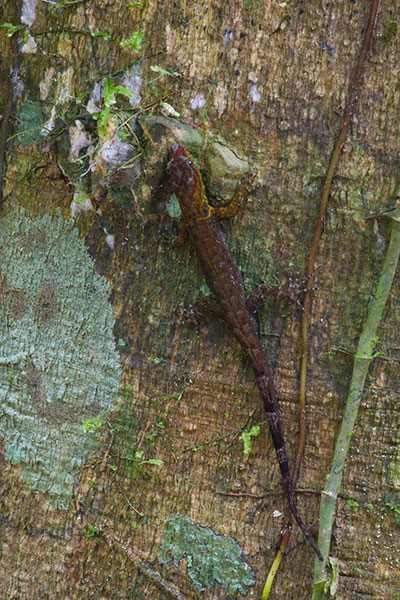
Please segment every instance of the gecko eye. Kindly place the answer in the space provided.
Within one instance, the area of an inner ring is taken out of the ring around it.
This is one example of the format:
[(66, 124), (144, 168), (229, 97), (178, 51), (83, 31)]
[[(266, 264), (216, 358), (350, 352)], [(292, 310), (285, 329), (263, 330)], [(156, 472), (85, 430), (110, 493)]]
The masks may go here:
[(193, 165), (191, 164), (193, 164), (191, 160), (189, 159), (187, 162), (188, 165), (191, 166)]

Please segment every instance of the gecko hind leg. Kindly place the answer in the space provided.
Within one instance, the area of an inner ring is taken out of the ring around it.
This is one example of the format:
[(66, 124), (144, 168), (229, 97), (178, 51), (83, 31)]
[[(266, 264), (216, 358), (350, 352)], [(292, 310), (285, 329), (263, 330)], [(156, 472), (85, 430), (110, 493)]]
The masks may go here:
[(212, 208), (213, 215), (220, 219), (231, 218), (237, 214), (246, 201), (255, 179), (255, 174), (248, 172), (243, 175), (243, 176), (239, 182), (237, 190), (232, 199), (228, 204), (221, 206)]
[(197, 330), (202, 323), (208, 321), (211, 317), (223, 318), (223, 315), (216, 299), (212, 296), (204, 296), (194, 305), (187, 307), (180, 306), (180, 323), (189, 326), (194, 326)]
[(305, 287), (306, 278), (299, 278), (297, 274), (295, 278), (289, 278), (289, 284), (287, 288), (269, 284), (262, 284), (246, 298), (246, 306), (250, 313), (256, 312), (262, 305), (267, 297), (268, 296), (284, 297), (289, 299), (297, 304), (303, 311), (303, 307), (299, 299), (300, 294), (318, 289), (318, 287)]

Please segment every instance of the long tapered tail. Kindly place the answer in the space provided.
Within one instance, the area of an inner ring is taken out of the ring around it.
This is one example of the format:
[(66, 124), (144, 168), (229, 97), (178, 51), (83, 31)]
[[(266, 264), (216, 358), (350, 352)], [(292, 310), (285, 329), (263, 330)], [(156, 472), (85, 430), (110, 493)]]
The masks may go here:
[(318, 556), (319, 560), (323, 561), (323, 557), (319, 549), (310, 532), (304, 523), (302, 519), (299, 514), (295, 500), (293, 488), (291, 483), (290, 476), (289, 476), (288, 480), (283, 479), (283, 484), (290, 509), (292, 514), (300, 528), (307, 540), (314, 550)]
[(264, 364), (264, 373), (260, 373), (260, 371), (256, 374), (257, 382), (261, 395), (265, 411), (267, 415), (270, 430), (278, 460), (282, 477), (283, 486), (285, 491), (289, 507), (295, 519), (301, 530), (321, 561), (323, 560), (321, 552), (299, 514), (294, 496), (289, 464), (278, 403), (276, 399), (272, 378), (272, 373), (268, 367)]

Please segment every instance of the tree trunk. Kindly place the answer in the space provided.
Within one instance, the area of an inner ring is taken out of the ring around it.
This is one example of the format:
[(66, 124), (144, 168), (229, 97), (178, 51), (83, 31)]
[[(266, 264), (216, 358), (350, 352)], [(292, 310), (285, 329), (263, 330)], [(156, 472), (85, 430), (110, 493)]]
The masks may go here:
[[(285, 504), (277, 463), (254, 378), (231, 331), (214, 316), (194, 328), (184, 320), (207, 289), (190, 245), (172, 248), (169, 240), (176, 232), (177, 203), (170, 196), (165, 168), (171, 141), (183, 141), (201, 166), (211, 203), (228, 200), (240, 175), (250, 167), (258, 182), (242, 214), (223, 228), (249, 292), (263, 282), (284, 282), (304, 267), (316, 220), (323, 181), (340, 126), (369, 11), (369, 3), (281, 3), (247, 2), (233, 3), (139, 2), (6, 0), (0, 9), (2, 58), (0, 156), (4, 179), (0, 221), (1, 253), (0, 374), (2, 455), (0, 596), (6, 598), (200, 598), (260, 598), (279, 538)], [(314, 292), (307, 401), (308, 437), (299, 487), (316, 492), (296, 494), (300, 512), (310, 526), (318, 524), (319, 491), (328, 470), (352, 367), (352, 358), (384, 255), (388, 225), (382, 219), (362, 229), (359, 222), (368, 214), (383, 212), (395, 203), (399, 190), (399, 70), (396, 13), (390, 3), (382, 4), (352, 128), (335, 177), (318, 262), (319, 291)], [(398, 346), (399, 308), (397, 280), (380, 334), (383, 355), (372, 364), (343, 481), (331, 554), (339, 564), (339, 598), (399, 598), (400, 432)], [(291, 463), (296, 453), (300, 310), (284, 301), (268, 301), (258, 317), (260, 337), (273, 369)], [(294, 525), (289, 549), (270, 598), (303, 599), (311, 595), (314, 554)]]

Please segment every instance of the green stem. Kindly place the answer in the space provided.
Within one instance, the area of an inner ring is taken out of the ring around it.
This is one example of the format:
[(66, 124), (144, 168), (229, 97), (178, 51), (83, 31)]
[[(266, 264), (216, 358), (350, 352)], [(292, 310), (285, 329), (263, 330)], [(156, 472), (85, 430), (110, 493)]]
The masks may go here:
[(330, 472), (327, 478), (326, 484), (321, 496), (318, 545), (324, 557), (324, 561), (315, 560), (313, 600), (322, 600), (325, 596), (324, 588), (326, 580), (324, 572), (329, 552), (336, 501), (342, 478), (344, 466), (354, 428), (368, 370), (371, 362), (374, 357), (374, 347), (377, 341), (376, 334), (391, 287), (400, 255), (400, 204), (390, 215), (393, 219), (390, 239), (375, 297), (370, 306), (366, 322), (360, 337), (354, 360), (353, 370), (349, 393), (335, 449)]
[(262, 600), (268, 600), (271, 590), (274, 579), (286, 550), (290, 535), (289, 530), (286, 530), (282, 536), (280, 546), (273, 563), (268, 574), (264, 587), (262, 596)]

